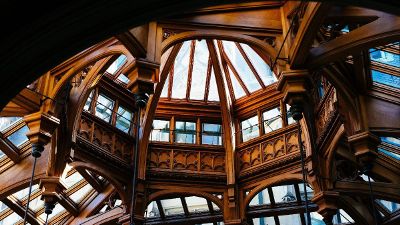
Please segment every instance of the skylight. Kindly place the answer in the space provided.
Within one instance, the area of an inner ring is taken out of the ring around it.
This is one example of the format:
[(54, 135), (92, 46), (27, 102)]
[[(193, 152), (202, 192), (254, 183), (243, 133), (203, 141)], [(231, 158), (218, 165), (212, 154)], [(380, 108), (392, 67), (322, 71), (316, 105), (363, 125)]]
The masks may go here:
[[(215, 69), (212, 63), (206, 40), (190, 40), (183, 43), (181, 48), (176, 57), (172, 68), (169, 73), (162, 91), (161, 96), (163, 98), (181, 99), (189, 101), (219, 102), (219, 93), (217, 87), (215, 75)], [(218, 63), (217, 69), (221, 71), (224, 84), (225, 89), (232, 99), (238, 99), (251, 94), (277, 81), (276, 77), (266, 62), (253, 48), (246, 44), (229, 41), (224, 41), (214, 40), (213, 42), (217, 53)]]

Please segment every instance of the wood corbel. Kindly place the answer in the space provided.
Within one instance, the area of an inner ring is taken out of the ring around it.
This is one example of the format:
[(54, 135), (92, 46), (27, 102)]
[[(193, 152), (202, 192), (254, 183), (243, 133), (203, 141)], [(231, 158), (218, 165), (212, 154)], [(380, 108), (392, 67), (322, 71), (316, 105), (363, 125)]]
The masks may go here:
[(377, 146), (379, 145), (380, 141), (379, 137), (378, 137), (370, 132), (368, 131), (364, 131), (366, 132), (359, 133), (348, 137), (348, 141), (354, 150), (354, 153), (357, 159), (367, 171), (364, 172), (369, 172), (371, 169), (374, 161), (378, 154), (377, 151)]
[(323, 216), (323, 221), (324, 221), (326, 225), (333, 225), (333, 217), (337, 212), (338, 208), (337, 204), (339, 196), (339, 192), (329, 191), (322, 191), (318, 193), (312, 198), (312, 202), (316, 203), (318, 206), (318, 213)]

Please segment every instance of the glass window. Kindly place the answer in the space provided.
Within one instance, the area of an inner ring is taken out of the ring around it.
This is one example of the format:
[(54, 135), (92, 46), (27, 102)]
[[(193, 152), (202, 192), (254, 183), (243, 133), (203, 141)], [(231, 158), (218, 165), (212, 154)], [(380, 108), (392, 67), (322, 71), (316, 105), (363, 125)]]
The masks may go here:
[(114, 101), (110, 98), (101, 93), (100, 92), (96, 105), (96, 110), (95, 115), (105, 121), (109, 123), (111, 122), (111, 117), (114, 106)]
[(160, 217), (160, 215), (158, 207), (155, 201), (152, 201), (147, 207), (147, 209), (145, 213), (145, 217), (147, 218)]
[(259, 136), (258, 118), (259, 117), (255, 116), (241, 122), (242, 139), (244, 143), (249, 140), (250, 140)]
[(254, 51), (251, 47), (246, 44), (240, 43), (241, 46), (252, 63), (258, 74), (266, 86), (273, 83), (277, 81), (276, 77), (275, 76), (271, 70), (270, 66)]
[(0, 159), (4, 156), (6, 155), (0, 150)]
[(282, 185), (280, 186), (276, 186), (272, 187), (272, 191), (274, 196), (275, 203), (280, 203), (297, 201), (296, 196), (294, 185)]
[[(309, 184), (306, 184), (306, 188), (308, 200), (311, 200), (313, 197), (314, 193), (312, 188), (311, 188)], [(303, 183), (300, 183), (298, 184), (299, 188), (300, 196), (302, 201), (304, 201), (305, 200), (304, 187)]]
[(93, 97), (95, 90), (92, 90), (89, 95), (84, 107), (84, 110), (88, 111), (90, 110), (90, 106), (93, 99)]
[(43, 207), (44, 207), (44, 201), (40, 199), (42, 198), (40, 197), (36, 197), (36, 198), (30, 201), (29, 208), (35, 212), (36, 212)]
[(202, 126), (202, 144), (217, 145), (222, 145), (221, 130), (221, 125), (219, 124), (215, 124), (203, 123)]
[(106, 71), (108, 73), (113, 74), (124, 64), (127, 59), (128, 58), (124, 55), (120, 55), (108, 68)]
[(170, 78), (170, 74), (169, 73), (167, 77), (160, 96), (162, 98), (166, 98), (168, 97), (169, 83)]
[(0, 212), (1, 212), (6, 209), (8, 208), (4, 203), (0, 201)]
[(16, 222), (20, 220), (21, 219), (22, 219), (18, 214), (14, 212), (15, 213), (13, 213), (6, 217), (4, 219), (0, 221), (0, 225), (5, 225), (16, 224)]
[(18, 147), (25, 143), (28, 139), (26, 135), (29, 131), (29, 129), (26, 125), (24, 126), (13, 133), (9, 136), (6, 138), (10, 141), (16, 146)]
[[(13, 195), (16, 199), (21, 200), (28, 196), (29, 191), (29, 187), (26, 188), (21, 190), (13, 194)], [(32, 193), (33, 193), (37, 190), (39, 189), (39, 185), (37, 184), (32, 186)]]
[(89, 184), (87, 184), (75, 192), (71, 195), (69, 197), (77, 204), (79, 204), (92, 190), (93, 192), (93, 187)]
[(265, 132), (266, 133), (282, 128), (282, 120), (279, 106), (275, 108), (271, 109), (263, 113), (263, 121)]
[[(232, 72), (231, 68), (228, 68), (230, 78), (232, 85), (235, 98), (238, 99), (246, 95), (245, 91), (244, 90), (237, 79), (235, 75), (234, 77), (233, 70)], [(228, 75), (227, 73), (226, 75)]]
[(0, 131), (4, 131), (5, 130), (13, 124), (23, 118), (21, 117), (0, 117)]
[(176, 123), (175, 136), (175, 142), (178, 143), (188, 143), (192, 144), (196, 143), (196, 123), (192, 122), (177, 121)]
[(132, 112), (121, 106), (120, 107), (119, 105), (118, 110), (116, 117), (116, 127), (122, 131), (126, 133), (129, 133), (130, 131), (132, 119), (133, 115)]
[(300, 215), (298, 214), (293, 214), (289, 215), (282, 215), (278, 216), (280, 224), (281, 225), (287, 225), (302, 224), (300, 217)]
[[(49, 213), (48, 219), (51, 220), (51, 218), (55, 217), (57, 215), (62, 213), (66, 211), (65, 209), (61, 204), (57, 203), (54, 208), (52, 213), (50, 215)], [(39, 218), (41, 218), (44, 222), (46, 219), (46, 214), (44, 213), (39, 216)]]
[(207, 100), (210, 101), (219, 101), (219, 96), (216, 82), (215, 77), (214, 69), (212, 67), (211, 69), (211, 74), (209, 87), (208, 98)]
[(169, 215), (184, 214), (184, 212), (181, 200), (180, 198), (176, 198), (172, 199), (167, 199), (161, 200), (161, 204), (164, 211), (164, 213), (167, 217)]
[(373, 62), (374, 61), (392, 66), (396, 67), (400, 67), (400, 56), (399, 54), (395, 54), (377, 49), (370, 49), (370, 58)]
[[(315, 212), (310, 212), (311, 224), (312, 225), (325, 225), (325, 221), (324, 223), (323, 218), (319, 213)], [(304, 218), (307, 219), (306, 214), (304, 214)]]
[(249, 204), (250, 206), (263, 205), (269, 205), (271, 204), (269, 195), (268, 190), (268, 188), (266, 188), (264, 189), (256, 195), (253, 198)]
[[(250, 92), (253, 92), (259, 89), (261, 89), (261, 87), (253, 72), (251, 70), (249, 66), (245, 60), (243, 56), (234, 42), (228, 41), (222, 41), (224, 49), (233, 65), (235, 69), (238, 73), (240, 78)], [(231, 72), (231, 80), (233, 76), (234, 76)]]
[(192, 78), (191, 82), (190, 99), (199, 100), (203, 100), (205, 91), (208, 63), (209, 53), (207, 45), (205, 40), (198, 41), (196, 40), (193, 65)]
[(185, 197), (185, 199), (188, 209), (189, 213), (205, 212), (209, 211), (209, 210), (206, 198), (202, 198), (195, 196), (191, 196), (189, 197)]
[(296, 122), (293, 118), (292, 116), (292, 112), (290, 110), (291, 106), (287, 104), (286, 105), (286, 111), (287, 115), (286, 113), (287, 119), (287, 123), (288, 125), (292, 124)]
[(170, 121), (162, 120), (154, 120), (153, 123), (153, 127), (150, 138), (151, 141), (158, 141), (169, 142), (170, 126)]
[(125, 84), (128, 84), (130, 81), (130, 79), (126, 76), (124, 74), (120, 74), (117, 79), (119, 81)]
[(179, 53), (178, 53), (174, 62), (174, 69), (172, 92), (172, 98), (182, 99), (186, 98), (186, 95), (188, 76), (189, 63), (191, 46), (191, 41), (187, 41), (185, 42), (184, 42)]
[(380, 203), (380, 205), (384, 206), (390, 213), (392, 213), (400, 209), (400, 204), (395, 202), (387, 201), (388, 200), (377, 199), (376, 201)]
[(274, 218), (275, 217), (261, 217), (259, 218), (253, 218), (253, 224), (256, 225), (276, 225)]
[(334, 225), (339, 224), (337, 225), (341, 224), (345, 224), (354, 223), (354, 221), (344, 210), (340, 209), (339, 209), (337, 213), (333, 218), (333, 220), (332, 220)]
[(376, 82), (396, 88), (400, 88), (400, 77), (393, 75), (374, 70), (371, 70), (372, 74), (372, 80)]

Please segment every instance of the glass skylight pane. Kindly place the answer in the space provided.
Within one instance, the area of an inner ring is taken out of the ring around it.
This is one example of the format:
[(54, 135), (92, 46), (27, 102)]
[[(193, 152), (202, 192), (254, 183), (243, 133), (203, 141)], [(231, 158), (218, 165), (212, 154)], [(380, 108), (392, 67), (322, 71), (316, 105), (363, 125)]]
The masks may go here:
[(9, 136), (6, 138), (10, 141), (16, 146), (18, 147), (27, 141), (28, 141), (28, 139), (26, 135), (29, 131), (29, 129), (26, 125), (21, 128), (13, 133)]
[(21, 117), (0, 117), (0, 131), (4, 131), (5, 129), (9, 127), (17, 121), (18, 121), (23, 118)]
[(371, 60), (396, 67), (400, 67), (400, 51), (399, 54), (395, 54), (377, 49), (370, 49), (370, 56)]
[(209, 54), (208, 48), (207, 47), (206, 40), (202, 40), (200, 41), (196, 41), (194, 56), (192, 77), (190, 95), (190, 99), (197, 100), (203, 100), (204, 98), (205, 89), (207, 73)]
[[(310, 212), (311, 224), (312, 225), (325, 225), (325, 221), (324, 223), (323, 218), (319, 213), (315, 212)], [(307, 214), (304, 214), (304, 218), (307, 218), (306, 215)]]
[(400, 154), (397, 154), (393, 152), (385, 150), (385, 149), (378, 148), (378, 151), (383, 153), (384, 154), (389, 156), (397, 160), (400, 160)]
[(125, 62), (127, 58), (125, 55), (120, 55), (109, 67), (106, 71), (107, 72), (111, 74), (114, 74)]
[(89, 95), (84, 107), (84, 110), (88, 111), (90, 108), (90, 107), (93, 97), (95, 90), (92, 90)]
[(214, 70), (215, 69), (211, 68), (211, 74), (209, 87), (208, 98), (207, 100), (210, 101), (219, 101), (219, 96), (216, 82), (215, 77)]
[(130, 81), (130, 79), (126, 76), (124, 74), (120, 74), (117, 79), (119, 81), (125, 84), (128, 84)]
[(282, 185), (280, 186), (276, 186), (272, 187), (275, 203), (280, 203), (289, 202), (297, 201), (294, 187), (294, 185)]
[(286, 105), (286, 111), (287, 115), (286, 113), (287, 120), (287, 124), (289, 125), (296, 122), (293, 118), (292, 116), (292, 112), (290, 110), (291, 106), (287, 104)]
[(34, 199), (30, 201), (29, 208), (35, 212), (41, 208), (44, 207), (44, 201), (42, 201), (40, 196), (38, 197), (37, 197)]
[[(250, 92), (253, 92), (259, 89), (261, 89), (261, 87), (252, 71), (240, 52), (235, 43), (230, 41), (222, 41), (223, 43), (224, 49), (237, 72), (238, 72), (239, 76), (244, 83), (247, 88)], [(231, 73), (231, 77), (233, 76)]]
[(111, 121), (111, 117), (112, 111), (114, 107), (114, 101), (108, 97), (100, 93), (96, 104), (96, 110), (95, 115), (103, 120), (107, 122), (109, 122)]
[(270, 199), (268, 192), (268, 188), (266, 188), (260, 192), (256, 195), (255, 195), (249, 204), (251, 206), (263, 205), (267, 205), (271, 204)]
[(0, 159), (4, 156), (6, 155), (0, 150)]
[(188, 211), (192, 213), (203, 212), (208, 212), (209, 210), (208, 206), (207, 201), (205, 198), (201, 198), (196, 196), (192, 196), (190, 197), (186, 197), (185, 200), (188, 207)]
[[(308, 200), (311, 200), (314, 194), (313, 189), (307, 184), (306, 183), (306, 188)], [(305, 200), (304, 187), (303, 183), (298, 183), (300, 195), (302, 201), (304, 201)]]
[(271, 109), (263, 113), (263, 121), (265, 132), (266, 133), (282, 128), (282, 120), (281, 116), (280, 109), (281, 108), (277, 107), (273, 109)]
[(354, 221), (344, 210), (340, 209), (339, 209), (336, 215), (334, 216), (332, 221), (334, 225), (339, 224), (343, 224), (354, 223)]
[(82, 200), (83, 199), (93, 190), (93, 188), (90, 184), (86, 184), (86, 185), (71, 195), (69, 197), (77, 204), (79, 204)]
[(171, 97), (174, 98), (181, 99), (186, 98), (186, 97), (188, 74), (189, 63), (191, 46), (191, 41), (188, 41), (184, 42), (174, 62), (174, 72), (173, 81), (172, 92)]
[(2, 220), (0, 222), (1, 225), (7, 225), (16, 224), (17, 221), (23, 218), (18, 215), (18, 214), (14, 212), (14, 213), (11, 214)]
[[(16, 199), (21, 200), (28, 196), (29, 191), (29, 187), (26, 188), (21, 190), (13, 194), (13, 195)], [(36, 184), (32, 186), (32, 193), (33, 193), (39, 189), (39, 185), (37, 184)]]
[(175, 142), (178, 143), (187, 143), (192, 144), (196, 143), (196, 123), (192, 122), (188, 122), (178, 121), (176, 123), (175, 138)]
[(158, 207), (155, 201), (152, 201), (147, 207), (147, 209), (145, 213), (145, 217), (147, 218), (160, 217), (160, 215)]
[(252, 63), (263, 82), (266, 86), (273, 83), (277, 81), (276, 77), (271, 70), (270, 66), (249, 46), (246, 44), (241, 43), (240, 45), (241, 45), (245, 52), (248, 57)]
[(69, 188), (71, 187), (83, 179), (83, 178), (79, 172), (77, 172), (73, 173), (73, 174), (69, 176), (64, 179), (63, 180), (63, 181), (68, 189)]
[(379, 83), (390, 86), (396, 88), (400, 88), (400, 77), (399, 77), (374, 70), (371, 70), (372, 74), (372, 80)]
[(298, 214), (293, 214), (289, 215), (284, 215), (278, 216), (280, 223), (280, 225), (287, 225), (302, 224), (301, 222), (300, 215)]
[(256, 225), (276, 225), (274, 218), (275, 217), (261, 217), (259, 218), (253, 218), (253, 224)]
[(244, 143), (245, 142), (259, 136), (258, 118), (259, 117), (255, 116), (241, 122), (242, 135), (242, 139)]
[(160, 97), (165, 98), (169, 97), (168, 96), (169, 82), (170, 76), (169, 73), (167, 77), (161, 93)]
[(164, 211), (164, 213), (166, 216), (170, 215), (183, 214), (184, 212), (182, 204), (180, 198), (176, 198), (172, 199), (169, 199), (161, 200), (161, 204)]
[(1, 212), (9, 207), (6, 206), (8, 205), (6, 205), (2, 202), (0, 200), (0, 212)]
[(383, 142), (396, 146), (400, 147), (400, 138), (392, 137), (380, 137), (382, 142)]
[(377, 201), (382, 205), (391, 213), (392, 213), (400, 209), (400, 204), (395, 202), (387, 201), (388, 200), (377, 199), (379, 200), (375, 200)]
[(246, 94), (242, 87), (234, 75), (231, 69), (229, 67), (229, 72), (230, 80), (231, 80), (235, 98), (238, 99), (246, 95)]
[(131, 125), (132, 118), (133, 116), (132, 112), (121, 106), (118, 107), (118, 112), (116, 118), (116, 127), (122, 131), (126, 133), (129, 133)]
[(170, 121), (162, 120), (154, 120), (153, 123), (153, 129), (151, 133), (150, 140), (155, 141), (160, 141), (169, 142), (170, 125)]

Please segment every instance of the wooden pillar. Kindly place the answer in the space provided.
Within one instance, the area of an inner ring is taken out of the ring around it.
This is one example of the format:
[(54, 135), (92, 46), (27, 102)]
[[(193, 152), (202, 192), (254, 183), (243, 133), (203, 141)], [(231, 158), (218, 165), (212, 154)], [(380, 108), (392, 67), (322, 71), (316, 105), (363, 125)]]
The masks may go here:
[(323, 216), (323, 221), (324, 221), (326, 225), (333, 225), (333, 217), (337, 212), (338, 208), (337, 203), (339, 198), (339, 194), (338, 192), (330, 191), (322, 191), (318, 193), (313, 197), (312, 201), (318, 205), (318, 213)]

